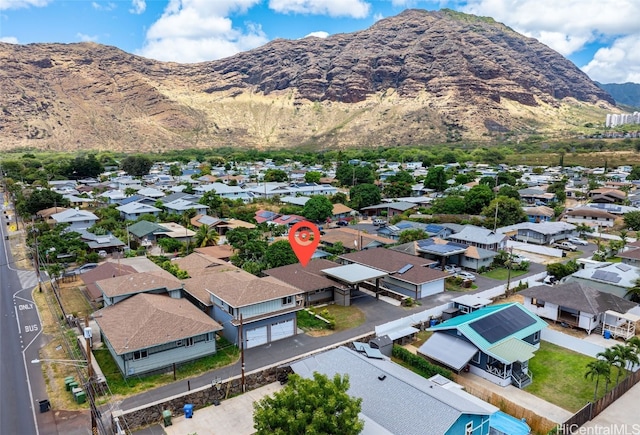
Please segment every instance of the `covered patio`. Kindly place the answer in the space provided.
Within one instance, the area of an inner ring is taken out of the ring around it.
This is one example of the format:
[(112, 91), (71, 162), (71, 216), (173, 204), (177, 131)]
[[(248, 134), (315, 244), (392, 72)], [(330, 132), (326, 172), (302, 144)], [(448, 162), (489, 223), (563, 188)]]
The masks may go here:
[[(336, 292), (335, 297), (336, 302), (346, 306), (351, 304), (352, 291), (358, 291), (361, 283), (373, 281), (375, 283), (374, 290), (376, 298), (379, 300), (380, 294), (380, 279), (388, 274), (388, 273), (369, 267), (355, 263), (321, 270), (326, 275), (336, 280), (347, 284), (344, 289), (333, 290)], [(341, 294), (341, 302), (338, 301)]]

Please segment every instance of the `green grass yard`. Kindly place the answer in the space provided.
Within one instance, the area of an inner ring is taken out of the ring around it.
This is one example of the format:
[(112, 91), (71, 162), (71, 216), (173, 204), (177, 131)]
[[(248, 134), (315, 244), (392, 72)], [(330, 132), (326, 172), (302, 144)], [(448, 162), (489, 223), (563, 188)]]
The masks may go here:
[[(533, 383), (524, 390), (571, 412), (577, 412), (588, 402), (593, 400), (595, 385), (595, 379), (592, 381), (585, 378), (588, 363), (595, 359), (541, 340), (540, 349), (535, 353), (535, 357), (529, 361), (529, 369), (533, 374)], [(602, 378), (598, 387), (598, 398), (604, 394), (604, 382)], [(612, 376), (615, 383), (615, 367)]]
[[(481, 276), (497, 280), (505, 281), (508, 279), (509, 273), (508, 269), (504, 268), (497, 268), (483, 273), (482, 272)], [(512, 283), (514, 278), (527, 273), (529, 271), (521, 270), (515, 270), (511, 269), (511, 277)]]

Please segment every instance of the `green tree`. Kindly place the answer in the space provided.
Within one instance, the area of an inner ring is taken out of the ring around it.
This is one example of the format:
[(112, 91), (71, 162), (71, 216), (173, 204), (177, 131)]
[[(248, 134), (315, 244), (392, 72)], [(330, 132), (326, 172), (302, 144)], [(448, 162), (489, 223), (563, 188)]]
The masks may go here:
[(306, 379), (294, 374), (290, 375), (287, 385), (281, 390), (254, 403), (254, 426), (257, 435), (339, 434), (344, 435), (357, 435), (364, 429), (364, 423), (358, 416), (361, 410), (362, 398), (352, 398), (347, 392), (349, 385), (348, 376), (341, 377), (338, 373), (331, 379), (315, 371), (313, 379)]
[(424, 186), (431, 189), (441, 192), (445, 190), (447, 186), (447, 179), (444, 167), (439, 166), (430, 168), (424, 181)]
[(580, 236), (580, 237), (584, 238), (586, 234), (592, 233), (594, 231), (593, 228), (586, 224), (582, 223), (576, 225), (576, 230)]
[(306, 202), (303, 208), (302, 213), (303, 216), (311, 221), (318, 222), (322, 222), (324, 221), (333, 214), (333, 205), (328, 197), (321, 195), (314, 195)]
[(624, 214), (624, 223), (626, 227), (634, 231), (640, 231), (640, 211), (631, 211)]
[(296, 264), (298, 260), (288, 240), (280, 240), (273, 243), (266, 248), (264, 259), (265, 264), (266, 262), (266, 267), (271, 268), (279, 267), (291, 264)]
[(216, 245), (219, 239), (219, 235), (215, 227), (211, 227), (207, 225), (203, 225), (196, 231), (194, 243), (198, 247), (204, 247), (209, 246)]
[(331, 197), (331, 202), (334, 204), (338, 204), (338, 203), (342, 204), (346, 204), (348, 202), (348, 198), (346, 194), (343, 192), (337, 192), (332, 196)]
[(90, 154), (87, 156), (79, 156), (70, 162), (65, 175), (70, 178), (77, 179), (88, 177), (96, 178), (105, 170), (103, 166), (96, 158), (95, 154)]
[(484, 207), (488, 206), (495, 195), (491, 188), (486, 185), (478, 185), (473, 187), (466, 193), (464, 198), (465, 204), (465, 211), (469, 214), (477, 214), (481, 212)]
[[(527, 217), (519, 201), (513, 198), (501, 197), (497, 197), (486, 207), (483, 209), (481, 214), (487, 218), (486, 223), (498, 227), (507, 226), (526, 221)], [(494, 221), (497, 212), (497, 222)]]
[(168, 237), (161, 237), (156, 243), (162, 248), (165, 253), (171, 253), (181, 251), (185, 244), (176, 239)]
[(497, 196), (503, 196), (516, 199), (516, 200), (520, 201), (521, 199), (520, 195), (517, 188), (514, 187), (509, 185), (504, 185), (502, 186), (501, 186), (497, 194)]
[(630, 288), (628, 288), (627, 293), (626, 291), (625, 297), (629, 298), (631, 301), (640, 303), (640, 278), (639, 278), (634, 281), (634, 285)]
[(414, 229), (409, 229), (401, 232), (399, 236), (399, 240), (398, 240), (400, 244), (406, 243), (414, 241), (427, 239), (430, 236), (425, 231), (419, 228)]
[(561, 204), (564, 204), (566, 197), (566, 180), (563, 180), (554, 182), (548, 186), (547, 191), (549, 193), (554, 193), (558, 202)]
[(391, 198), (406, 197), (411, 195), (412, 186), (415, 181), (412, 175), (407, 171), (402, 170), (397, 173), (387, 178), (385, 182), (384, 192), (387, 198)]
[(633, 166), (632, 170), (627, 177), (627, 180), (640, 180), (640, 166)]
[(120, 163), (120, 168), (128, 174), (135, 177), (140, 177), (148, 174), (150, 170), (154, 163), (147, 157), (143, 156), (128, 156)]
[[(606, 348), (605, 350), (597, 353), (596, 357), (606, 361), (609, 367), (609, 374), (611, 374), (611, 368), (616, 367), (618, 371), (622, 368), (624, 363), (621, 359), (619, 354), (612, 348)], [(608, 386), (611, 381), (611, 377), (609, 376), (605, 378), (606, 383), (605, 386), (605, 394), (608, 390)]]
[(357, 210), (380, 203), (381, 199), (381, 193), (379, 188), (373, 184), (361, 184), (354, 186), (350, 189), (350, 207)]
[(464, 214), (466, 209), (466, 205), (464, 197), (456, 195), (450, 195), (443, 198), (437, 198), (433, 203), (430, 209), (431, 213), (438, 214)]
[(288, 177), (289, 178), (287, 174), (284, 170), (280, 169), (268, 169), (265, 173), (264, 177), (264, 181), (267, 182), (284, 182), (288, 181)]
[(362, 184), (370, 184), (374, 182), (375, 178), (373, 170), (367, 165), (351, 165), (346, 163), (342, 163), (337, 166), (335, 178), (344, 186), (352, 186)]
[(593, 402), (597, 400), (598, 387), (599, 383), (601, 377), (604, 377), (608, 382), (610, 379), (610, 366), (605, 360), (597, 359), (592, 361), (587, 364), (587, 370), (584, 376), (586, 380), (587, 379), (591, 380), (595, 379), (596, 381), (594, 393), (594, 397)]
[(634, 346), (627, 344), (615, 344), (611, 349), (617, 354), (617, 358), (620, 363), (618, 371), (616, 378), (616, 385), (618, 384), (620, 375), (624, 373), (623, 369), (630, 370), (634, 365), (639, 363), (638, 355), (635, 351)]
[(69, 201), (60, 194), (49, 189), (33, 190), (24, 200), (18, 202), (17, 206), (19, 213), (23, 216), (29, 216), (34, 215), (39, 211), (48, 208), (57, 206), (60, 207), (65, 207), (69, 206)]
[(310, 183), (320, 183), (320, 180), (322, 176), (322, 173), (317, 171), (307, 171), (304, 176), (305, 182)]

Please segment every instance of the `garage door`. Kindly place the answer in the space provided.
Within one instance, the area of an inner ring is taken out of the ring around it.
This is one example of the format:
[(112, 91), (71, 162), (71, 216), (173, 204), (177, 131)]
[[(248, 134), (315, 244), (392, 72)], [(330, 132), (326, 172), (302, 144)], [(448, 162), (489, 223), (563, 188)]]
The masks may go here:
[(247, 342), (246, 343), (246, 348), (250, 348), (258, 346), (267, 343), (267, 327), (265, 326), (247, 330), (246, 335)]
[(293, 319), (288, 320), (272, 324), (271, 327), (271, 341), (274, 341), (289, 337), (294, 335), (294, 323)]

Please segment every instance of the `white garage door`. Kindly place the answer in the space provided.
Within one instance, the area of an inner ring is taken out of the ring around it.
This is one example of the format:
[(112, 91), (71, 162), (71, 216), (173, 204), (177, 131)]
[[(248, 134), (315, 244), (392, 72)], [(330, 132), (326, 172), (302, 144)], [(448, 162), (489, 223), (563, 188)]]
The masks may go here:
[(293, 319), (288, 320), (272, 324), (271, 327), (271, 341), (274, 341), (289, 337), (294, 335), (294, 323)]
[(255, 347), (267, 343), (267, 327), (265, 326), (252, 329), (248, 329), (246, 332), (246, 340), (247, 338), (246, 347), (249, 348)]

